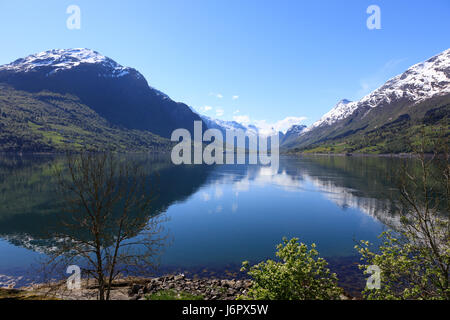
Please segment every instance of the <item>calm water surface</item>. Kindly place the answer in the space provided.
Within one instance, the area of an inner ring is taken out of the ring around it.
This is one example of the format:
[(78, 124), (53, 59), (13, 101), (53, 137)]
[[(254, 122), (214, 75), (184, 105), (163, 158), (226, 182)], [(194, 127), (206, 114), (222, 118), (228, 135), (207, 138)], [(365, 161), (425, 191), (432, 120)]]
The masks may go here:
[[(150, 214), (165, 214), (169, 220), (164, 224), (172, 239), (161, 258), (161, 270), (213, 270), (238, 269), (243, 260), (257, 262), (273, 256), (276, 244), (280, 243), (282, 237), (297, 237), (308, 244), (315, 242), (321, 255), (335, 262), (355, 256), (355, 240), (363, 239), (377, 243), (377, 236), (384, 230), (397, 224), (399, 219), (389, 211), (389, 200), (395, 191), (388, 179), (402, 164), (400, 159), (366, 157), (281, 157), (279, 170), (273, 173), (269, 167), (239, 165), (231, 166), (173, 166), (167, 159), (135, 156), (127, 160), (143, 163), (151, 175), (157, 172), (159, 195)], [(32, 270), (45, 249), (56, 244), (45, 236), (50, 225), (55, 222), (58, 202), (51, 167), (65, 163), (63, 159), (45, 156), (1, 156), (0, 161), (0, 285), (14, 282), (22, 284), (33, 280), (36, 276)]]

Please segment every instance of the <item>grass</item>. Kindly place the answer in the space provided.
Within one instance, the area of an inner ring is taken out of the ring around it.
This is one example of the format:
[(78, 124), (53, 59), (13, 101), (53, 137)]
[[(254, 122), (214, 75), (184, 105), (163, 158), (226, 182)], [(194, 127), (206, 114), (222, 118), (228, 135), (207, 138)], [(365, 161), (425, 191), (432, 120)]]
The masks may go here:
[(433, 104), (422, 110), (429, 110), (423, 115), (417, 115), (412, 112), (400, 116), (394, 120), (390, 119), (385, 119), (385, 123), (380, 122), (380, 125), (345, 135), (342, 128), (337, 131), (331, 132), (326, 139), (307, 145), (295, 147), (291, 148), (287, 153), (329, 153), (333, 154), (338, 153), (387, 154), (410, 153), (415, 149), (425, 143), (425, 152), (432, 152), (434, 142), (446, 139), (450, 136), (450, 103), (442, 104)]
[(161, 151), (169, 151), (173, 143), (148, 131), (129, 129), (112, 124), (77, 99), (71, 96), (48, 92), (44, 93), (30, 93), (18, 90), (0, 83), (0, 152), (51, 152), (74, 151), (85, 149), (99, 151), (109, 149), (121, 152), (129, 151), (136, 152)]
[(194, 295), (186, 292), (180, 291), (182, 292), (178, 292), (174, 290), (162, 290), (147, 296), (146, 297), (147, 300), (202, 300), (205, 298), (201, 295)]
[(29, 125), (33, 132), (34, 133), (38, 133), (42, 134), (42, 135), (45, 140), (50, 141), (50, 143), (58, 146), (62, 146), (64, 143), (64, 138), (59, 132), (53, 131), (46, 131), (43, 127), (43, 126), (38, 125), (31, 122), (28, 122)]
[(336, 144), (326, 144), (313, 148), (306, 150), (305, 153), (344, 153), (348, 151), (349, 145), (345, 143), (338, 143)]
[(426, 125), (420, 124), (405, 125), (400, 128), (388, 128), (378, 131), (374, 131), (360, 135), (356, 135), (334, 141), (326, 141), (317, 145), (311, 146), (295, 151), (307, 154), (312, 153), (324, 153), (337, 154), (350, 153), (373, 154), (400, 153), (404, 152), (407, 153), (412, 152), (411, 148), (420, 146), (424, 138), (426, 143), (426, 149), (432, 150), (433, 145), (431, 142), (436, 141), (450, 135), (450, 126), (445, 123), (440, 123), (436, 124), (430, 124)]

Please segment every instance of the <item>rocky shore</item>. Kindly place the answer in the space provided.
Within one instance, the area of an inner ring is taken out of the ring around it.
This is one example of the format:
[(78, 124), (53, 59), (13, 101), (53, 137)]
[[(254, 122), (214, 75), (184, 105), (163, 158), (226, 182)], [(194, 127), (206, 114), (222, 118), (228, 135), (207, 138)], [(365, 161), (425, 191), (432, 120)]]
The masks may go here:
[[(249, 280), (238, 280), (234, 279), (226, 280), (222, 279), (200, 278), (188, 278), (183, 274), (178, 274), (152, 278), (125, 278), (115, 281), (112, 286), (111, 295), (111, 300), (146, 300), (157, 299), (161, 300), (158, 295), (163, 294), (166, 299), (227, 300), (234, 300), (240, 295), (245, 295), (253, 283)], [(76, 300), (93, 300), (97, 299), (97, 285), (91, 280), (83, 279), (80, 290), (68, 290), (65, 283), (37, 284), (19, 289), (23, 294), (30, 294), (37, 295), (51, 299)], [(19, 293), (17, 289), (13, 289), (15, 294)]]
[(187, 278), (182, 274), (179, 275), (171, 275), (152, 279), (139, 283), (135, 283), (130, 286), (127, 292), (131, 299), (139, 300), (140, 299), (145, 299), (146, 294), (147, 295), (155, 294), (161, 291), (171, 290), (174, 292), (181, 292), (188, 293), (195, 296), (203, 298), (205, 300), (234, 300), (240, 295), (244, 295), (251, 286), (251, 280), (233, 280), (205, 279), (191, 279)]
[[(182, 274), (178, 274), (152, 278), (126, 278), (120, 279), (114, 282), (111, 289), (111, 300), (234, 300), (238, 297), (246, 294), (252, 285), (252, 281), (247, 279), (234, 279), (198, 278), (189, 278)], [(68, 290), (65, 282), (46, 284), (35, 284), (31, 286), (18, 289), (2, 289), (0, 299), (30, 299), (37, 300), (50, 299), (73, 300), (96, 300), (98, 287), (93, 280), (89, 280), (83, 279), (81, 289), (75, 290)], [(355, 298), (345, 294), (341, 295), (341, 300), (351, 300)]]

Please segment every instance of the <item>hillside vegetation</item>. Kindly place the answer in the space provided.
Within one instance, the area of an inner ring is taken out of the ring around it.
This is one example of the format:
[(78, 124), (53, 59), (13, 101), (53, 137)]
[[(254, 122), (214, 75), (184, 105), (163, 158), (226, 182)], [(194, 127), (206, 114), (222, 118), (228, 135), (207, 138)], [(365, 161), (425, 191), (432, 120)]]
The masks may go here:
[(118, 151), (161, 151), (168, 150), (171, 144), (169, 140), (158, 136), (147, 131), (135, 130), (117, 126), (111, 124), (79, 100), (76, 96), (45, 91), (31, 93), (15, 89), (5, 84), (0, 84), (0, 152), (60, 152), (68, 150), (74, 151), (84, 149), (100, 151), (108, 149)]
[[(318, 142), (299, 147), (295, 147), (288, 151), (291, 153), (367, 153), (372, 154), (409, 153), (413, 151), (412, 148), (425, 138), (425, 141), (433, 141), (439, 138), (444, 139), (450, 135), (450, 98), (445, 101), (431, 106), (429, 103), (418, 106), (412, 111), (400, 115), (396, 118), (387, 119), (385, 123), (372, 127), (368, 126), (355, 130), (348, 130), (327, 138), (322, 139)], [(432, 147), (431, 142), (426, 151), (431, 153)]]

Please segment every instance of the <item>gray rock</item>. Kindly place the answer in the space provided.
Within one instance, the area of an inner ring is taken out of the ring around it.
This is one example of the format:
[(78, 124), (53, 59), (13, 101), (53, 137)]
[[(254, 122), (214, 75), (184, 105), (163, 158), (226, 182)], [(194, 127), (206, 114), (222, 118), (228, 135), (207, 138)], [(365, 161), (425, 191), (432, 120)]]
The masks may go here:
[(180, 281), (185, 279), (185, 278), (184, 274), (180, 274), (174, 277), (174, 281)]
[(138, 294), (138, 293), (142, 288), (143, 290), (143, 286), (138, 284), (134, 284), (129, 288), (128, 293), (129, 297), (130, 296)]

